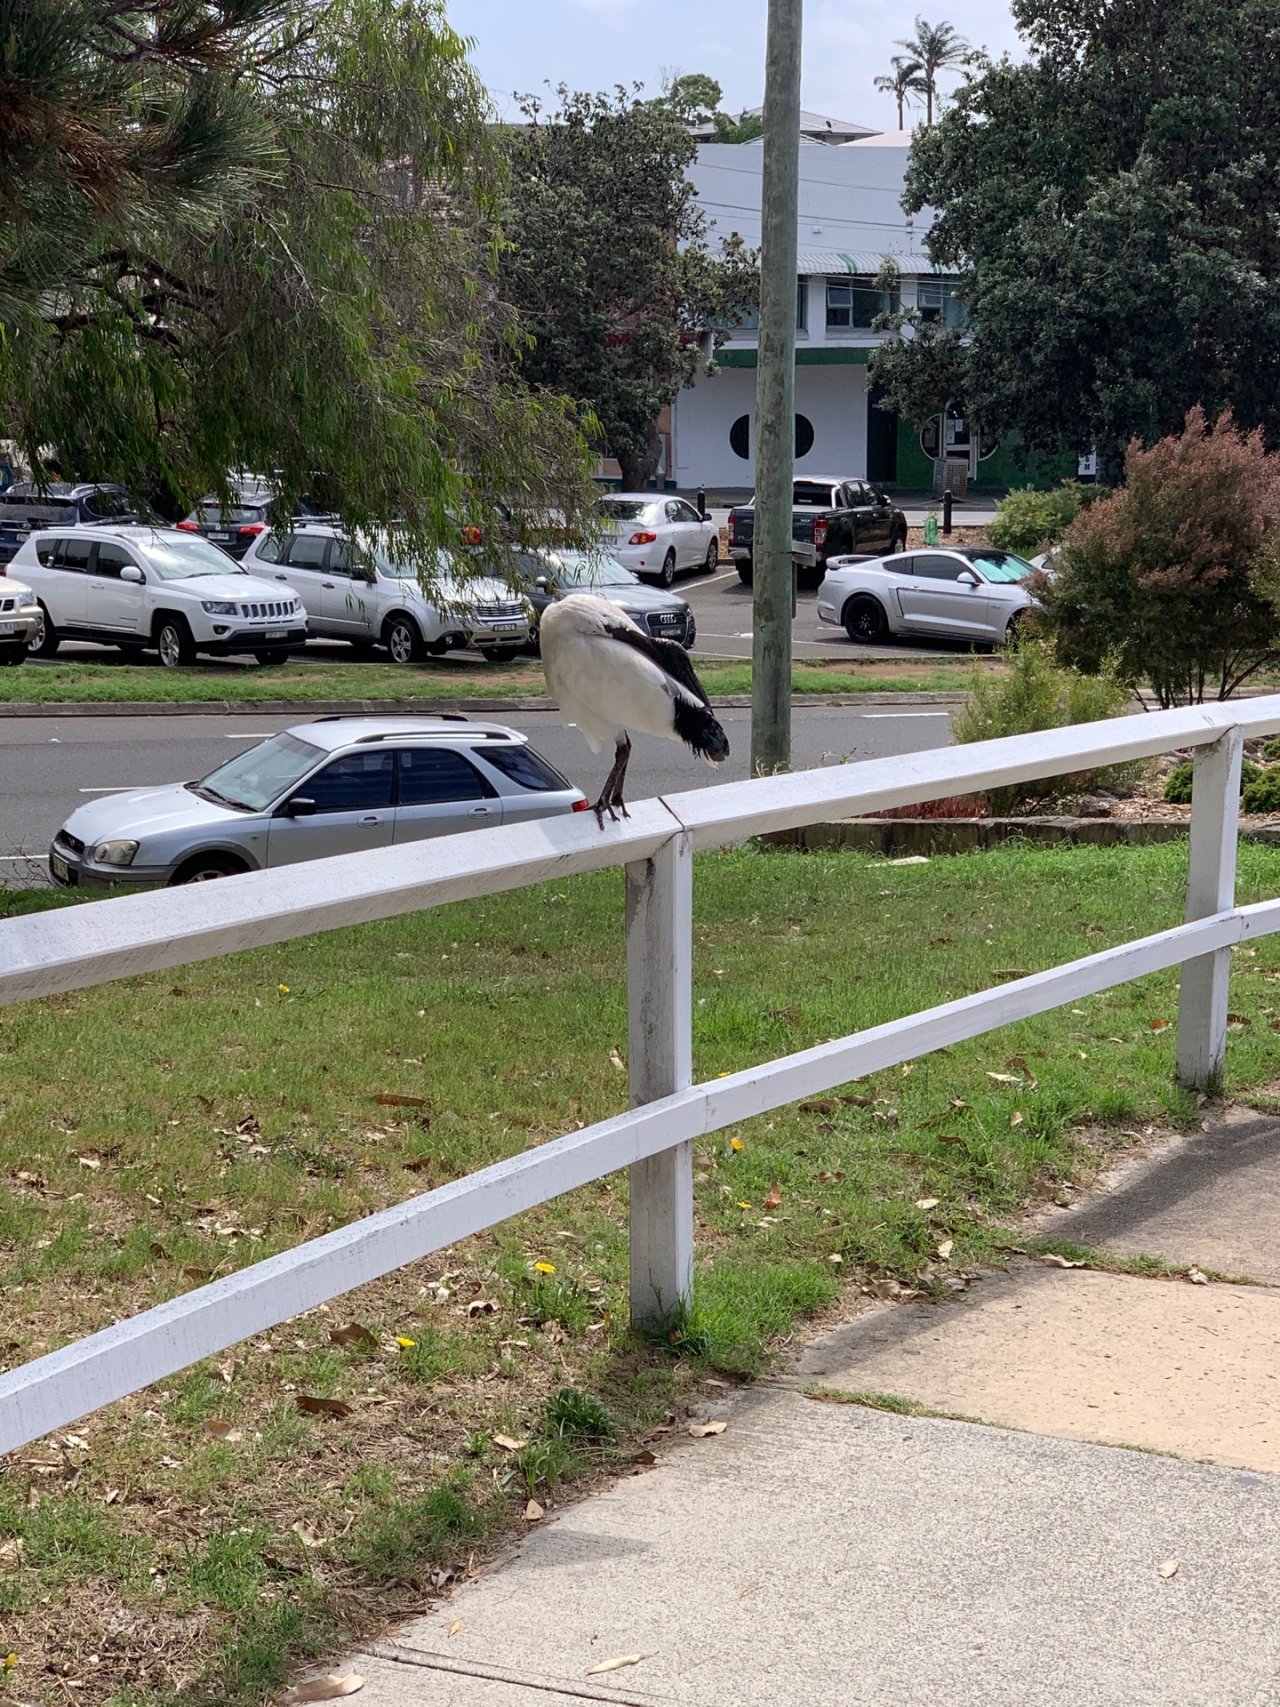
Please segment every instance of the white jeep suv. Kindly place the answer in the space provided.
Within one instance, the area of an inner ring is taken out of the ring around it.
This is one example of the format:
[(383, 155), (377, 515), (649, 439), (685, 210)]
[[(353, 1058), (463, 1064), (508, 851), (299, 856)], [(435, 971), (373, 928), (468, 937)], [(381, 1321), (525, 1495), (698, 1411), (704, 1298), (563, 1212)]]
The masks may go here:
[(491, 576), (469, 576), (444, 551), (437, 555), (428, 593), (420, 586), (416, 566), (400, 555), (391, 539), (383, 535), (353, 537), (331, 523), (300, 524), (288, 532), (259, 534), (242, 560), (245, 569), (264, 580), (282, 584), (297, 594), (306, 609), (309, 635), (386, 647), (394, 663), (405, 664), (471, 644), (494, 662), (506, 662), (531, 642), (530, 605), (503, 582)]
[(24, 541), (12, 560), (12, 572), (31, 584), (40, 607), (41, 625), (31, 651), (44, 657), (53, 654), (64, 639), (92, 640), (135, 651), (154, 646), (166, 668), (193, 663), (197, 654), (252, 653), (262, 665), (280, 661), (307, 639), (306, 613), (293, 593), (255, 578), (213, 544), (175, 529), (133, 525), (114, 527), (51, 527)]

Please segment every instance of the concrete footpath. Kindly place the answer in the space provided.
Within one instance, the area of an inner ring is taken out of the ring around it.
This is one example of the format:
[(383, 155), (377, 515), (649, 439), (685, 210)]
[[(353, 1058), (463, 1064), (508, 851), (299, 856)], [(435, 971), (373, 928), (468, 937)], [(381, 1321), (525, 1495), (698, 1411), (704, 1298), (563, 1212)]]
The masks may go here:
[[(656, 1464), (543, 1521), (510, 1558), (414, 1623), (335, 1668), (362, 1674), (364, 1707), (570, 1707), (585, 1702), (768, 1707), (1280, 1707), (1280, 1120), (1232, 1109), (1118, 1176), (1086, 1204), (1043, 1223), (1040, 1232), (1125, 1259), (1158, 1255), (1179, 1272), (1162, 1279), (1016, 1259), (1008, 1272), (983, 1273), (955, 1303), (872, 1305), (814, 1344), (780, 1375), (711, 1406), (725, 1431), (661, 1448)], [(867, 1408), (872, 1393), (969, 1420)]]

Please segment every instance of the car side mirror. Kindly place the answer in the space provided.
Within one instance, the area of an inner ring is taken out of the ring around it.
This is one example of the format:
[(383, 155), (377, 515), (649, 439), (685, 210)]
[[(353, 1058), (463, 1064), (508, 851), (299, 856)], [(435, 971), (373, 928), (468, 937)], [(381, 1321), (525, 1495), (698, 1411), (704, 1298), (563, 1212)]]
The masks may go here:
[(145, 582), (145, 577), (141, 569), (131, 564), (127, 564), (121, 567), (119, 578), (122, 582), (138, 584)]
[(284, 810), (285, 815), (291, 818), (297, 818), (315, 815), (317, 811), (317, 804), (314, 798), (308, 797), (294, 797), (286, 803)]
[(535, 582), (535, 588), (542, 593), (550, 592), (550, 580), (545, 575), (538, 576)]
[(966, 569), (961, 571), (957, 577), (958, 582), (970, 587), (976, 587), (981, 584), (978, 576), (972, 570)]

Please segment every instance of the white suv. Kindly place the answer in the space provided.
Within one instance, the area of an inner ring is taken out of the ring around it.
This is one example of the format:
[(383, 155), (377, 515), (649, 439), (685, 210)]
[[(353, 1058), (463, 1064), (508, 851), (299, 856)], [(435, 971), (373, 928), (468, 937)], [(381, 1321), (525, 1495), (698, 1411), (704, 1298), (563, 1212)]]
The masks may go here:
[(420, 586), (415, 566), (401, 557), (384, 535), (353, 538), (331, 524), (300, 525), (290, 532), (258, 535), (242, 560), (245, 569), (263, 579), (285, 584), (302, 599), (311, 636), (348, 640), (357, 645), (383, 644), (396, 664), (411, 664), (428, 652), (435, 655), (472, 645), (494, 662), (506, 662), (531, 641), (530, 606), (503, 582), (491, 576), (467, 577), (445, 553), (438, 554), (430, 598)]
[(6, 575), (4, 566), (0, 566), (0, 666), (22, 664), (40, 631), (41, 617), (34, 591), (21, 581)]
[(307, 639), (306, 613), (292, 593), (253, 577), (215, 545), (177, 530), (136, 526), (50, 528), (24, 541), (12, 561), (12, 570), (31, 584), (39, 604), (42, 624), (31, 651), (40, 656), (52, 655), (65, 638), (97, 641), (135, 652), (154, 645), (165, 667), (191, 664), (199, 652), (218, 655), (252, 653), (262, 665), (280, 661)]

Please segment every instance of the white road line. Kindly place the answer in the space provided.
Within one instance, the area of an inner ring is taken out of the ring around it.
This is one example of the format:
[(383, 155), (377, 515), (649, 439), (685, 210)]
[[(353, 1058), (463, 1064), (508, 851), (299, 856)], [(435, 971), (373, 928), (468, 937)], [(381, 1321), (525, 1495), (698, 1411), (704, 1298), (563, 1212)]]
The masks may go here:
[(245, 732), (229, 733), (223, 732), (223, 738), (236, 740), (253, 739), (267, 739), (275, 732)]
[(42, 854), (30, 853), (5, 856), (0, 856), (0, 863), (27, 863), (33, 861), (41, 861), (46, 857)]
[(737, 569), (732, 569), (727, 572), (722, 572), (704, 580), (700, 580), (697, 584), (688, 590), (695, 592), (701, 588), (708, 587), (724, 580), (737, 578)]
[(868, 720), (886, 719), (897, 720), (912, 718), (949, 718), (949, 711), (917, 711), (863, 712), (858, 714)]

